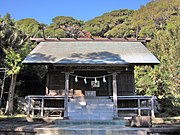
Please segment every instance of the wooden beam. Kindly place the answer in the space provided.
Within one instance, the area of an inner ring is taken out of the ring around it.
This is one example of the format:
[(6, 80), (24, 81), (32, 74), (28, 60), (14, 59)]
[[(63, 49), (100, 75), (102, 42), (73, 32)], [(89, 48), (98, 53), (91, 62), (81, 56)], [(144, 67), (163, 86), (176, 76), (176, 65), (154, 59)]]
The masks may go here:
[(69, 87), (69, 74), (71, 73), (67, 72), (65, 74), (65, 92), (64, 105), (64, 119), (69, 119), (68, 114), (68, 97), (69, 93), (68, 95)]
[(117, 78), (116, 80), (117, 73), (115, 72), (113, 72), (113, 95), (114, 109), (114, 119), (117, 119), (118, 117), (117, 103)]

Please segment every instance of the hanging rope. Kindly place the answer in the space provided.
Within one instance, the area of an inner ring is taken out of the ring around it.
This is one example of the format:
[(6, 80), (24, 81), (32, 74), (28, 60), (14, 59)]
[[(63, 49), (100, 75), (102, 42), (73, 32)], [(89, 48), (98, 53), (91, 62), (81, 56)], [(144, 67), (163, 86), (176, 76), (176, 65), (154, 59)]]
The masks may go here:
[(78, 82), (78, 78), (80, 78), (84, 79), (84, 83), (87, 84), (87, 79), (94, 79), (94, 82), (97, 83), (98, 82), (97, 79), (102, 78), (103, 78), (103, 82), (105, 83), (106, 81), (106, 77), (113, 75), (111, 74), (110, 74), (99, 76), (92, 77), (82, 76), (71, 74), (68, 75), (75, 77), (75, 82)]
[(113, 74), (109, 74), (100, 76), (96, 76), (92, 77), (82, 76), (71, 74), (68, 75), (72, 76), (76, 78), (79, 78), (86, 79), (84, 78), (88, 79), (92, 79), (96, 78), (96, 79), (100, 78), (104, 78), (112, 75)]

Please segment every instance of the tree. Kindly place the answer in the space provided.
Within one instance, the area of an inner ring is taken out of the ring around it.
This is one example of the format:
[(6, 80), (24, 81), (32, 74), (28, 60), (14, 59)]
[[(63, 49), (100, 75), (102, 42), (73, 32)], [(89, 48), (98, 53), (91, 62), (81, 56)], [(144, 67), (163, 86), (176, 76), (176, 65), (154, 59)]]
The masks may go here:
[[(163, 107), (162, 108), (162, 112), (168, 113), (172, 115), (179, 114), (180, 112), (180, 106), (179, 102), (180, 96), (179, 82), (180, 78), (179, 69), (180, 62), (179, 57), (180, 57), (179, 53), (180, 49), (180, 21), (179, 23), (180, 17), (180, 9), (179, 11), (180, 4), (180, 0), (157, 0), (149, 3), (145, 6), (141, 7), (139, 10), (135, 11), (132, 21), (133, 22), (132, 26), (135, 27), (139, 24), (140, 30), (137, 36), (142, 37), (151, 37), (152, 39), (148, 44), (147, 42), (146, 47), (160, 60), (161, 64), (153, 69), (151, 68), (144, 68), (146, 67), (136, 68), (135, 72), (136, 76), (136, 83), (137, 91), (141, 93), (148, 94), (150, 93), (157, 96), (159, 101)], [(142, 70), (145, 72), (142, 76)]]
[(24, 18), (26, 19), (22, 19), (15, 22), (15, 24), (16, 28), (20, 30), (27, 35), (30, 35), (32, 37), (42, 37), (43, 35), (42, 36), (42, 31), (39, 29), (40, 25), (40, 23), (34, 19), (30, 18)]
[(12, 114), (13, 112), (13, 102), (14, 92), (16, 84), (16, 81), (17, 75), (19, 72), (21, 68), (20, 63), (21, 65), (21, 59), (20, 54), (13, 51), (12, 48), (7, 48), (9, 49), (3, 49), (5, 53), (6, 57), (5, 58), (5, 64), (7, 65), (9, 69), (7, 73), (10, 77), (11, 75), (11, 81), (9, 89), (8, 97), (5, 113), (8, 114)]
[[(88, 31), (93, 35), (91, 36), (104, 37), (119, 37), (124, 34), (118, 35), (114, 33), (122, 33), (125, 31), (123, 30), (123, 32), (120, 31), (122, 30), (124, 26), (124, 24), (128, 23), (131, 16), (132, 16), (133, 12), (133, 10), (123, 9), (121, 10), (115, 10), (111, 12), (103, 14), (102, 16), (99, 16), (93, 19), (86, 22), (85, 23), (84, 27), (83, 25), (84, 30)], [(117, 28), (117, 26), (121, 26), (122, 24), (122, 28), (121, 29)], [(125, 30), (127, 29), (125, 28), (124, 28)], [(126, 26), (128, 26), (127, 24)]]
[(85, 34), (86, 32), (82, 30), (82, 26), (84, 25), (84, 22), (80, 20), (77, 20), (71, 17), (63, 16), (57, 16), (52, 19), (52, 23), (46, 28), (45, 33), (46, 36), (51, 37), (61, 38), (65, 37), (70, 38), (74, 38), (85, 37)]
[[(152, 29), (153, 31), (164, 30), (166, 27), (167, 23), (171, 17), (172, 16), (178, 16), (179, 12), (179, 8), (180, 2), (179, 0), (156, 0), (154, 1), (148, 2), (146, 6), (143, 6), (139, 9), (134, 12), (132, 19), (132, 25), (135, 29), (138, 25), (140, 28), (140, 35), (138, 36), (143, 37), (148, 35), (148, 33), (151, 34), (148, 36), (154, 38), (155, 35), (151, 35), (153, 34)], [(146, 33), (145, 35), (141, 33)], [(150, 32), (148, 32), (149, 30)]]
[(13, 101), (14, 93), (16, 82), (17, 75), (19, 72), (21, 68), (21, 65), (22, 55), (24, 51), (23, 46), (25, 44), (29, 37), (24, 34), (19, 30), (15, 27), (15, 23), (13, 19), (12, 20), (10, 14), (6, 14), (2, 19), (1, 17), (0, 26), (0, 46), (3, 53), (3, 59), (2, 59), (5, 65), (9, 68), (8, 71), (8, 75), (10, 76), (11, 80), (9, 88), (8, 97), (5, 113), (8, 114), (12, 114), (13, 112)]
[(54, 38), (62, 38), (66, 37), (66, 33), (63, 29), (59, 28), (58, 29), (53, 27), (54, 26), (47, 26), (45, 30), (45, 37)]
[(126, 37), (130, 38), (134, 36), (135, 34), (135, 29), (133, 28), (132, 27), (129, 22), (125, 22), (123, 23), (118, 25), (113, 28), (105, 33), (104, 36), (109, 37), (107, 36), (111, 35), (111, 37), (118, 38), (128, 38)]

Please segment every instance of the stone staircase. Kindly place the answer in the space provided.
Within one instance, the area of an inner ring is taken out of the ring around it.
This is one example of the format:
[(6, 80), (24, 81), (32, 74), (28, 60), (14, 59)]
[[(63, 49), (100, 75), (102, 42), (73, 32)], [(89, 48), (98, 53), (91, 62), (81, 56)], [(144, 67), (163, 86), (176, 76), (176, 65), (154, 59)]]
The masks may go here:
[(72, 120), (112, 120), (113, 118), (113, 103), (111, 99), (105, 98), (91, 98), (77, 97), (79, 98), (70, 99), (69, 103), (68, 104), (68, 111), (69, 119)]

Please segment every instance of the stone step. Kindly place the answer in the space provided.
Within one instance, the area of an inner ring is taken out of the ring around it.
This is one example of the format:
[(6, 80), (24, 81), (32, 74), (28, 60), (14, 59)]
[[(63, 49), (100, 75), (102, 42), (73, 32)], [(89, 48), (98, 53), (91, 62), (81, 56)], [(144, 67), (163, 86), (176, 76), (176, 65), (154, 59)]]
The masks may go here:
[(74, 127), (69, 126), (69, 128), (58, 128), (52, 129), (54, 128), (38, 129), (38, 128), (36, 129), (37, 133), (36, 135), (60, 135), (58, 134), (67, 135), (147, 135), (147, 133), (146, 129), (136, 129), (124, 128), (123, 126), (123, 128), (108, 126), (110, 127), (106, 126), (106, 129), (101, 127), (102, 126), (98, 126), (97, 125), (98, 129), (96, 129), (92, 127), (89, 126), (85, 128), (82, 128), (76, 127), (76, 129), (72, 128)]
[(76, 106), (70, 105), (67, 107), (69, 108), (69, 112), (77, 112), (78, 111), (79, 113), (80, 110), (84, 111), (88, 110), (87, 111), (91, 110), (91, 112), (95, 111), (104, 110), (107, 112), (111, 112), (113, 109), (113, 105), (105, 106), (80, 106), (74, 105)]
[[(36, 132), (36, 135), (57, 135), (61, 134), (66, 135), (146, 135), (150, 134), (155, 135), (179, 135), (180, 133), (179, 126), (175, 125), (177, 126), (169, 127), (168, 125), (161, 127), (142, 128), (132, 127), (124, 127), (112, 124), (108, 125), (100, 124), (83, 124), (77, 125), (64, 125), (66, 126), (58, 125), (52, 125), (46, 126), (42, 128), (33, 128), (33, 132)], [(30, 130), (28, 129), (23, 129), (26, 134), (26, 130), (29, 132)], [(32, 134), (27, 134), (30, 135)], [(18, 133), (17, 135), (19, 135)], [(32, 135), (34, 135), (33, 133)]]
[(99, 120), (112, 120), (113, 118), (113, 103), (111, 99), (100, 99), (96, 98), (92, 99), (79, 98), (75, 99), (71, 99), (68, 104), (68, 111), (69, 119), (72, 120)]
[[(58, 134), (69, 135), (100, 135), (113, 134), (111, 135), (118, 134), (116, 135), (120, 134), (127, 133), (127, 132), (118, 133), (117, 130), (121, 130), (125, 128), (125, 126), (129, 124), (127, 120), (123, 119), (119, 120), (58, 120), (54, 121), (54, 126), (50, 128), (47, 128), (47, 126), (44, 130), (42, 129), (36, 129), (36, 132), (40, 135), (44, 133), (48, 134), (49, 135), (53, 134), (54, 135), (54, 133)], [(131, 133), (129, 134), (135, 133), (131, 131)], [(53, 128), (54, 127), (56, 128)], [(47, 131), (44, 131), (45, 130)]]
[(109, 103), (113, 101), (110, 99), (70, 99), (70, 102), (84, 102), (95, 103), (99, 102), (97, 103)]
[[(64, 130), (58, 132), (52, 131), (48, 131), (48, 134), (40, 134), (42, 133), (38, 134), (38, 133), (35, 135), (147, 135), (147, 132), (145, 131), (121, 131), (115, 130), (117, 131), (113, 130), (115, 131), (103, 130), (81, 130), (83, 131), (75, 130), (76, 131), (72, 130), (68, 130), (70, 131)], [(160, 135), (159, 133), (158, 135)], [(53, 133), (54, 132), (56, 133)]]
[(82, 117), (84, 116), (78, 117), (74, 116), (70, 116), (69, 119), (72, 120), (112, 120), (113, 118), (113, 116), (109, 117), (111, 116), (107, 117), (108, 116), (104, 117), (106, 116), (100, 117), (94, 116)]
[(92, 121), (88, 120), (55, 120), (54, 123), (56, 125), (116, 125), (125, 127), (123, 126), (128, 125), (129, 125), (129, 121), (126, 119), (121, 119), (117, 120), (90, 120)]

